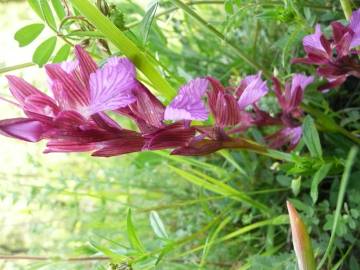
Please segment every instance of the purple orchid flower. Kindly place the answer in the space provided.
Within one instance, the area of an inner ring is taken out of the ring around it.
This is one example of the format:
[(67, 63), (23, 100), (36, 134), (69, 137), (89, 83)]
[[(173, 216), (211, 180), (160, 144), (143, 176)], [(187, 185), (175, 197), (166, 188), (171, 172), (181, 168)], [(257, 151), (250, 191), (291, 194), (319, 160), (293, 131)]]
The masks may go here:
[(331, 24), (333, 35), (331, 39), (328, 41), (321, 31), (320, 25), (316, 25), (315, 29), (315, 33), (304, 37), (303, 42), (303, 46), (307, 56), (304, 58), (297, 58), (292, 60), (293, 63), (301, 63), (314, 65), (318, 66), (317, 73), (321, 76), (325, 77), (329, 82), (324, 85), (320, 86), (318, 90), (326, 90), (340, 85), (345, 81), (348, 76), (352, 75), (360, 78), (360, 64), (356, 56), (359, 52), (354, 48), (360, 45), (360, 9), (352, 13), (349, 25), (345, 26), (338, 22), (332, 22)]

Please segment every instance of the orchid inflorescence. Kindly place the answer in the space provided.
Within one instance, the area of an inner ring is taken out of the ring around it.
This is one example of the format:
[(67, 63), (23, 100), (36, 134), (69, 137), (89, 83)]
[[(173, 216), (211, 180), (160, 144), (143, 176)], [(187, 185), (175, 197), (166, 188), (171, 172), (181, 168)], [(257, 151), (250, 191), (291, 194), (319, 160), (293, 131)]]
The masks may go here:
[[(226, 148), (239, 148), (256, 149), (262, 147), (238, 135), (253, 127), (278, 126), (277, 132), (265, 136), (268, 147), (293, 149), (301, 139), (302, 133), (301, 120), (303, 112), (300, 106), (306, 87), (313, 82), (314, 78), (303, 74), (294, 74), (291, 80), (282, 85), (277, 78), (273, 76), (273, 91), (282, 112), (273, 115), (259, 107), (259, 100), (270, 92), (266, 81), (262, 80), (262, 73), (246, 76), (237, 87), (226, 87), (212, 77), (195, 78), (181, 87), (176, 97), (166, 106), (155, 97), (147, 87), (136, 78), (136, 69), (128, 58), (112, 57), (100, 68), (83, 48), (77, 44), (75, 48), (76, 60), (55, 64), (48, 64), (45, 68), (48, 76), (52, 97), (40, 91), (22, 79), (11, 75), (7, 76), (12, 94), (17, 102), (12, 102), (23, 110), (27, 117), (0, 120), (0, 134), (35, 143), (43, 139), (48, 140), (45, 152), (91, 152), (95, 156), (112, 156), (147, 150), (173, 149), (172, 154), (183, 155), (204, 155)], [(304, 37), (303, 45), (308, 57), (293, 60), (294, 62), (318, 65), (317, 73), (329, 81), (320, 89), (327, 89), (343, 83), (348, 75), (354, 75), (360, 77), (356, 46), (360, 45), (360, 11), (355, 11), (348, 26), (335, 22), (331, 24), (333, 29), (333, 38), (327, 40), (317, 24), (315, 34)], [(110, 111), (130, 119), (137, 124), (137, 131), (123, 128), (105, 113)]]

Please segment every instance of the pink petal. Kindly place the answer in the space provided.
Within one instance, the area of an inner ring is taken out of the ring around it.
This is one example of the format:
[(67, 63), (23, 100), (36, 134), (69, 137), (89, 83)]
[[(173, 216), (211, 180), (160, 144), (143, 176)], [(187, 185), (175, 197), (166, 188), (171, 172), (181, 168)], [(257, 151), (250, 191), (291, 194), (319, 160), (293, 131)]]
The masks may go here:
[(98, 68), (96, 63), (95, 62), (90, 56), (80, 45), (76, 45), (75, 48), (75, 54), (77, 58), (79, 64), (81, 76), (83, 81), (84, 82), (86, 87), (89, 88), (89, 86), (90, 74), (95, 72)]
[(111, 59), (109, 63), (105, 64), (103, 68), (98, 70), (90, 75), (90, 105), (89, 110), (92, 114), (109, 110), (115, 110), (126, 106), (136, 101), (133, 90), (136, 86), (135, 73), (135, 69), (132, 63), (126, 58), (117, 58)]
[(40, 95), (30, 95), (25, 99), (24, 104), (24, 111), (31, 112), (39, 114), (50, 117), (54, 117), (59, 111), (59, 109), (54, 100), (49, 97)]
[(31, 95), (43, 96), (46, 97), (46, 95), (21, 78), (11, 75), (7, 75), (6, 78), (8, 79), (9, 85), (10, 90), (12, 94), (21, 105), (23, 105), (25, 101), (26, 98)]
[(303, 45), (305, 49), (306, 52), (311, 52), (312, 50), (316, 50), (322, 52), (327, 53), (327, 52), (323, 46), (321, 40), (322, 33), (321, 30), (320, 24), (317, 24), (315, 28), (315, 33), (310, 35), (305, 36), (303, 40)]
[(308, 85), (312, 83), (314, 81), (314, 77), (312, 76), (307, 76), (303, 74), (294, 74), (292, 79), (291, 90), (291, 94), (292, 96), (294, 92), (297, 87), (299, 87), (304, 91)]
[(0, 134), (11, 137), (26, 141), (32, 142), (36, 142), (42, 140), (42, 136), (45, 131), (44, 125), (40, 122), (36, 120), (25, 118), (16, 118), (12, 119), (0, 120)]
[(190, 128), (184, 127), (183, 124), (177, 123), (173, 124), (165, 127), (151, 134), (146, 135), (147, 142), (145, 148), (150, 150), (154, 150), (172, 148), (184, 146), (188, 144), (192, 139), (195, 135), (195, 128)]
[(212, 78), (208, 78), (210, 82), (213, 90), (208, 92), (208, 96), (209, 104), (211, 111), (214, 116), (216, 121), (216, 125), (222, 127), (235, 125), (240, 122), (241, 118), (241, 111), (237, 102), (234, 96), (229, 94), (225, 92), (225, 90), (221, 84), (216, 80)]
[(266, 84), (266, 81), (261, 80), (261, 72), (260, 72), (256, 75), (248, 76), (244, 79), (240, 85), (244, 85), (245, 87), (241, 92), (238, 102), (240, 109), (244, 110), (246, 107), (256, 102), (268, 92), (268, 88)]
[(165, 108), (163, 104), (142, 84), (138, 83), (138, 86), (134, 90), (134, 94), (136, 97), (136, 102), (130, 105), (130, 109), (137, 119), (144, 121), (147, 125), (159, 128), (163, 126), (164, 114)]
[(354, 35), (351, 42), (351, 49), (360, 45), (360, 8), (352, 13), (352, 15), (350, 19), (350, 23), (349, 25), (350, 29), (354, 32)]
[(145, 143), (145, 142), (144, 138), (138, 133), (134, 132), (131, 134), (129, 134), (121, 138), (111, 140), (103, 142), (97, 145), (98, 148), (100, 149), (91, 154), (93, 155), (91, 156), (96, 156), (107, 157), (120, 155), (128, 153), (138, 152), (142, 151)]
[(121, 128), (121, 126), (115, 121), (103, 112), (101, 112), (96, 114), (95, 114), (91, 117), (94, 122), (101, 128), (109, 131), (120, 130)]
[[(77, 77), (72, 74), (68, 74), (61, 68), (59, 64), (49, 64), (45, 66), (45, 68), (47, 73), (52, 83), (52, 89), (55, 83), (57, 88), (54, 92), (55, 99), (60, 94), (55, 92), (60, 89), (63, 91), (62, 96), (66, 98), (66, 102), (70, 106), (75, 110), (80, 107), (86, 107), (88, 103), (87, 91)], [(63, 99), (62, 102), (65, 102)]]
[(79, 64), (78, 60), (73, 60), (75, 61), (66, 61), (59, 64), (62, 69), (67, 73), (70, 74), (76, 70)]
[(87, 121), (82, 115), (75, 111), (61, 111), (54, 119), (54, 123), (57, 127), (64, 128), (70, 128), (72, 129), (84, 124)]
[(208, 111), (205, 106), (205, 105), (201, 99), (204, 95), (208, 87), (208, 80), (201, 78), (197, 78), (182, 86), (177, 96), (173, 100), (167, 107), (165, 111), (164, 119), (169, 120), (207, 120), (208, 116)]

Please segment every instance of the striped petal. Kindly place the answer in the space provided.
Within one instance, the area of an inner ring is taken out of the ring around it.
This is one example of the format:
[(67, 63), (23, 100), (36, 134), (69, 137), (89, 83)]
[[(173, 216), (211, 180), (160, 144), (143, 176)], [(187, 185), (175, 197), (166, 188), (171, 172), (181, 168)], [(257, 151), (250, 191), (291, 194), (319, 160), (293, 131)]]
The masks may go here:
[(11, 92), (14, 97), (20, 104), (20, 105), (24, 105), (26, 98), (32, 95), (47, 97), (46, 95), (36, 88), (21, 78), (11, 75), (7, 75), (6, 77), (9, 83), (9, 87)]
[(173, 100), (166, 108), (164, 118), (167, 120), (207, 120), (208, 116), (208, 112), (202, 99), (208, 87), (208, 79), (198, 78), (191, 81), (187, 85), (182, 86), (177, 96)]
[(240, 96), (238, 102), (240, 109), (244, 110), (246, 107), (256, 102), (268, 92), (268, 88), (266, 84), (266, 81), (261, 80), (261, 72), (260, 72), (256, 75), (252, 75), (245, 77), (245, 78), (240, 84), (240, 86), (238, 90), (238, 95)]
[(126, 58), (120, 58), (116, 57), (109, 60), (109, 61), (103, 68), (98, 70), (90, 75), (90, 103), (89, 110), (91, 114), (111, 110), (115, 110), (126, 106), (136, 101), (133, 90), (136, 86), (135, 69), (132, 63)]
[(354, 48), (360, 45), (360, 8), (352, 13), (352, 15), (350, 19), (350, 23), (349, 25), (350, 29), (354, 32), (354, 35), (352, 39), (350, 47), (353, 48)]
[(89, 88), (89, 82), (91, 73), (95, 73), (98, 68), (96, 63), (90, 56), (80, 45), (76, 45), (75, 48), (75, 53), (80, 68), (80, 72), (82, 80), (85, 84), (86, 88)]
[[(54, 83), (59, 84), (57, 87), (65, 92), (61, 95), (67, 98), (66, 102), (71, 108), (75, 110), (81, 107), (86, 107), (88, 103), (87, 91), (82, 84), (76, 77), (70, 74), (63, 70), (59, 64), (49, 64), (45, 66), (45, 68), (47, 73), (50, 79), (52, 88), (53, 88)], [(59, 94), (54, 94), (55, 97)]]

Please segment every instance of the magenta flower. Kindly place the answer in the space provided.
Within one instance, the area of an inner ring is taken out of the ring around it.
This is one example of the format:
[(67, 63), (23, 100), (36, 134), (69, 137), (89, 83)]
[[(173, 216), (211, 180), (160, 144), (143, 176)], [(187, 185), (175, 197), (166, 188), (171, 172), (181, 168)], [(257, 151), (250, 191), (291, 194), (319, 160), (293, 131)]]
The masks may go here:
[(191, 81), (187, 84), (181, 87), (179, 92), (177, 96), (173, 100), (166, 108), (164, 116), (165, 120), (175, 120), (173, 121), (182, 120), (207, 120), (208, 116), (208, 111), (205, 106), (204, 102), (202, 100), (208, 87), (208, 79), (198, 78)]
[(7, 76), (11, 93), (18, 102), (18, 106), (22, 108), (27, 118), (21, 118), (9, 119), (0, 121), (0, 132), (5, 135), (28, 141), (34, 142), (43, 139), (49, 139), (47, 152), (88, 151), (100, 149), (104, 147), (98, 142), (106, 140), (113, 140), (129, 134), (126, 130), (121, 129), (119, 125), (103, 112), (127, 106), (136, 101), (133, 90), (137, 85), (134, 67), (130, 61), (124, 58), (112, 58), (100, 70), (96, 64), (80, 46), (76, 46), (75, 51), (77, 60), (60, 64), (50, 64), (46, 66), (53, 97), (48, 96), (20, 78), (13, 76)]
[(326, 90), (337, 86), (343, 83), (349, 75), (360, 77), (360, 64), (357, 57), (358, 51), (354, 48), (360, 44), (360, 10), (357, 11), (353, 12), (349, 25), (345, 26), (338, 22), (332, 22), (331, 25), (333, 34), (332, 38), (328, 40), (321, 31), (320, 26), (316, 24), (315, 33), (304, 37), (303, 42), (304, 49), (307, 55), (305, 58), (297, 58), (292, 60), (293, 63), (301, 63), (314, 65), (318, 66), (317, 73), (327, 79), (328, 83), (318, 88), (321, 90)]
[(266, 137), (270, 147), (279, 148), (285, 145), (288, 145), (288, 150), (292, 150), (297, 145), (301, 138), (302, 134), (302, 128), (299, 119), (302, 116), (303, 112), (300, 107), (306, 87), (313, 82), (314, 78), (312, 76), (308, 76), (301, 74), (294, 74), (291, 83), (286, 82), (284, 91), (279, 80), (274, 77), (273, 80), (275, 94), (278, 100), (279, 105), (282, 110), (282, 112), (276, 117), (282, 121), (282, 128), (278, 131)]
[(312, 83), (314, 79), (312, 76), (308, 76), (301, 74), (295, 74), (292, 79), (291, 84), (286, 82), (285, 86), (285, 90), (283, 91), (280, 83), (275, 77), (273, 78), (275, 94), (278, 100), (279, 104), (282, 109), (284, 114), (290, 115), (295, 114), (294, 117), (298, 116), (299, 106), (303, 98), (304, 92), (307, 86)]
[[(92, 155), (105, 157), (140, 151), (164, 149), (173, 149), (172, 154), (185, 155), (206, 155), (222, 149), (251, 148), (259, 151), (265, 148), (238, 136), (252, 126), (282, 125), (279, 131), (267, 138), (271, 147), (281, 147), (287, 143), (291, 149), (298, 143), (302, 132), (298, 119), (302, 114), (300, 106), (305, 88), (312, 82), (314, 78), (295, 73), (291, 83), (286, 83), (284, 91), (278, 79), (274, 78), (275, 92), (283, 113), (273, 117), (258, 107), (257, 102), (269, 91), (266, 82), (261, 79), (261, 72), (245, 77), (236, 88), (224, 86), (213, 77), (197, 78), (182, 86), (173, 101), (166, 107), (156, 98), (146, 86), (137, 80), (135, 67), (127, 58), (111, 57), (102, 67), (98, 67), (92, 59), (80, 46), (76, 46), (75, 50), (76, 60), (57, 64), (48, 64), (45, 68), (49, 78), (49, 83), (53, 96), (48, 96), (20, 78), (8, 76), (10, 91), (18, 103), (9, 101), (24, 111), (26, 117), (10, 119), (0, 121), (0, 134), (27, 141), (34, 142), (44, 139), (48, 141), (45, 153), (56, 152), (92, 152)], [(137, 130), (124, 129), (105, 113), (109, 111), (115, 112), (134, 121), (137, 126)], [(192, 125), (192, 120), (207, 121), (210, 111), (214, 120), (214, 125)], [(173, 121), (170, 125), (166, 120)]]
[(285, 127), (283, 128), (271, 135), (267, 136), (267, 141), (269, 142), (269, 146), (273, 148), (280, 148), (285, 145), (288, 145), (288, 151), (292, 150), (296, 147), (300, 140), (302, 136), (302, 128), (301, 126), (297, 126), (295, 127)]
[(238, 102), (240, 109), (243, 110), (248, 106), (254, 104), (262, 97), (267, 94), (268, 90), (268, 88), (266, 84), (266, 82), (261, 79), (261, 72), (257, 73), (259, 74), (247, 76), (241, 81), (240, 85), (237, 90), (236, 95), (239, 97)]

